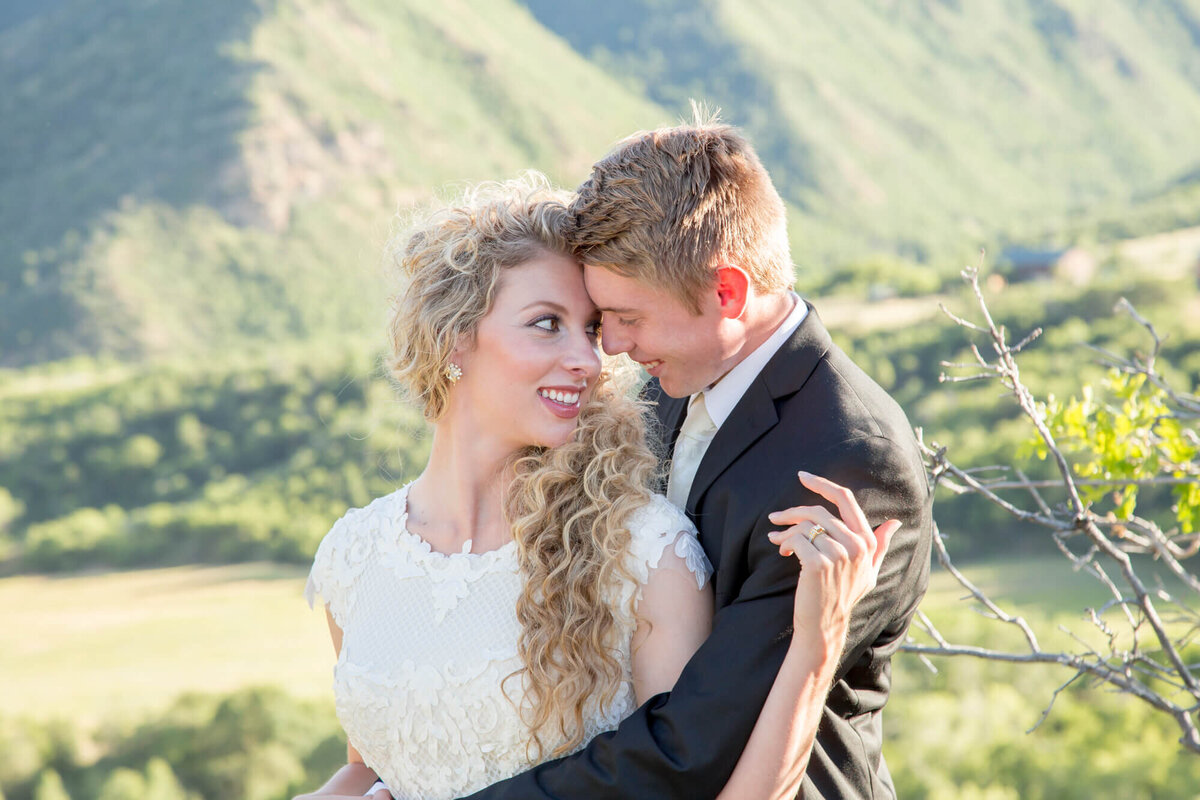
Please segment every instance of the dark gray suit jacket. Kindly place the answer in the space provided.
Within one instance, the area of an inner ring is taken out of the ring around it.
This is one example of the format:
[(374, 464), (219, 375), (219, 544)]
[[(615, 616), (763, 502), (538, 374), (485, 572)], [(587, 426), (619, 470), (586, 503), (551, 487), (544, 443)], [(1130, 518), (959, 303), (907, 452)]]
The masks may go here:
[[(685, 509), (699, 529), (701, 543), (715, 568), (716, 615), (712, 634), (686, 666), (673, 691), (652, 698), (612, 732), (595, 738), (581, 753), (547, 763), (472, 795), (477, 800), (628, 798), (696, 800), (715, 796), (727, 780), (751, 731), (787, 649), (798, 561), (780, 556), (767, 537), (769, 511), (824, 501), (800, 486), (795, 473), (802, 468), (852, 489), (872, 526), (894, 517), (905, 523), (892, 542), (875, 589), (856, 606), (837, 679), (828, 698), (801, 794), (805, 798), (887, 798), (895, 795), (881, 752), (881, 712), (890, 691), (890, 658), (897, 649), (928, 583), (931, 536), (931, 495), (913, 431), (900, 407), (835, 345), (811, 307), (807, 318), (765, 367), (713, 439), (697, 471)], [(682, 423), (687, 401), (661, 395), (654, 380), (647, 386), (668, 449)]]

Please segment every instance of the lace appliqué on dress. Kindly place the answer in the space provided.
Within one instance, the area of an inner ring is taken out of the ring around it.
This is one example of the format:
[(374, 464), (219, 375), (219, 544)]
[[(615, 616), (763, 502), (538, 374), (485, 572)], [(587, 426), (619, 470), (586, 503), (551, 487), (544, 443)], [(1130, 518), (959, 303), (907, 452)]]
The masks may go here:
[(651, 502), (635, 511), (628, 522), (631, 538), (632, 569), (642, 585), (647, 581), (650, 570), (658, 568), (666, 548), (673, 544), (673, 551), (685, 564), (688, 571), (696, 577), (698, 589), (703, 588), (713, 571), (706, 555), (696, 536), (696, 529), (684, 512), (659, 495), (654, 495)]
[[(534, 752), (520, 710), (526, 701), (522, 676), (508, 678), (522, 666), (516, 647), (521, 633), (514, 606), (522, 588), (514, 542), (487, 553), (440, 554), (406, 528), (407, 487), (347, 514), (335, 524), (318, 549), (306, 592), (310, 602), (320, 593), (343, 632), (343, 646), (333, 673), (336, 710), (351, 743), (400, 800), (433, 800), (460, 797), (527, 769)], [(614, 604), (619, 628), (613, 644), (627, 678), (608, 707), (586, 709), (585, 740), (613, 728), (635, 708), (630, 649), (635, 620), (626, 612), (653, 570), (670, 560), (670, 569), (689, 569), (701, 587), (712, 571), (685, 515), (659, 496), (631, 516), (629, 571), (635, 581), (622, 581)], [(546, 754), (561, 743), (544, 736)]]

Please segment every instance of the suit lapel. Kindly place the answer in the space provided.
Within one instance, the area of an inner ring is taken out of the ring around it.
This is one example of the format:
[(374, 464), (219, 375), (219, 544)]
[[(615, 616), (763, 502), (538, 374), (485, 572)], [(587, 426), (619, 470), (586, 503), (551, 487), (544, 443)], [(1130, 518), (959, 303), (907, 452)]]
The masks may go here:
[(755, 379), (728, 419), (721, 425), (702, 458), (690, 489), (686, 506), (687, 513), (694, 516), (700, 498), (718, 476), (759, 437), (776, 425), (778, 417), (774, 402), (762, 381)]
[(671, 398), (664, 395), (659, 405), (662, 425), (662, 439), (668, 459), (672, 453), (681, 427), (685, 417), (689, 398)]
[(672, 452), (686, 412), (688, 398), (672, 398), (663, 392), (656, 378), (652, 378), (642, 389), (642, 399), (652, 404), (658, 425), (658, 430), (654, 431), (664, 449), (664, 458), (669, 458)]
[[(782, 345), (755, 379), (716, 434), (702, 459), (689, 492), (686, 510), (689, 515), (694, 515), (704, 493), (720, 475), (750, 446), (779, 422), (776, 401), (800, 390), (832, 343), (813, 306), (809, 303), (807, 315), (795, 332)], [(675, 431), (681, 422), (677, 418)]]

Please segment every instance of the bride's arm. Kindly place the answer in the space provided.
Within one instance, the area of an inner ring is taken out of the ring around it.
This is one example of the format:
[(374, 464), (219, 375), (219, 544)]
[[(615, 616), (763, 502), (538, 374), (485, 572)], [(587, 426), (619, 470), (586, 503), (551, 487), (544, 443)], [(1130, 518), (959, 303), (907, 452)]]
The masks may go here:
[(830, 629), (820, 646), (810, 642), (802, 647), (794, 636), (782, 665), (745, 748), (728, 782), (718, 796), (718, 800), (753, 797), (767, 799), (796, 798), (803, 780), (828, 692), (836, 671), (846, 632), (844, 625), (838, 630)]
[(651, 570), (638, 607), (638, 624), (632, 640), (632, 669), (635, 694), (639, 705), (654, 695), (671, 690), (685, 665), (711, 631), (713, 604), (711, 581), (700, 587), (696, 575), (669, 545), (662, 554), (658, 566)]
[[(793, 527), (769, 535), (784, 556), (796, 555), (802, 564), (794, 606), (793, 635), (783, 663), (740, 759), (717, 800), (740, 798), (790, 799), (799, 792), (823, 710), (842, 653), (853, 605), (874, 586), (887, 545), (900, 523), (891, 519), (872, 531), (851, 492), (829, 481), (802, 472), (801, 480), (807, 487), (836, 505), (841, 515), (840, 520), (822, 506), (798, 507), (771, 515), (772, 522)], [(819, 525), (827, 534), (808, 539), (814, 525)]]
[[(364, 797), (364, 793), (377, 781), (374, 771), (364, 765), (360, 760), (356, 762), (352, 759), (358, 754), (348, 745), (348, 763), (339, 769), (321, 788), (314, 792), (296, 796), (293, 800), (345, 800), (349, 798), (360, 800)], [(391, 800), (391, 794), (382, 789), (371, 795), (372, 800)]]
[[(342, 767), (321, 787), (314, 792), (297, 796), (294, 800), (339, 800), (343, 798), (352, 798), (361, 799), (365, 793), (377, 780), (375, 772), (365, 765), (360, 754), (348, 742), (347, 747), (347, 764)], [(340, 655), (343, 633), (327, 607), (326, 614), (335, 654)], [(386, 791), (381, 790), (371, 797), (386, 798), (392, 797)]]

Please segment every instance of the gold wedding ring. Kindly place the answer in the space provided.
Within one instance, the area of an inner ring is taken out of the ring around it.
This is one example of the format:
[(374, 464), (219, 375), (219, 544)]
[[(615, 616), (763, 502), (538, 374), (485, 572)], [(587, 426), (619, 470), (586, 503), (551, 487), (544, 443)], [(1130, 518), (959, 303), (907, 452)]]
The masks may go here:
[(815, 524), (810, 530), (807, 535), (808, 539), (810, 543), (814, 542), (817, 537), (827, 534), (827, 530), (819, 524)]

